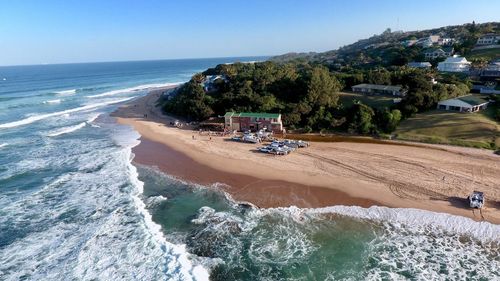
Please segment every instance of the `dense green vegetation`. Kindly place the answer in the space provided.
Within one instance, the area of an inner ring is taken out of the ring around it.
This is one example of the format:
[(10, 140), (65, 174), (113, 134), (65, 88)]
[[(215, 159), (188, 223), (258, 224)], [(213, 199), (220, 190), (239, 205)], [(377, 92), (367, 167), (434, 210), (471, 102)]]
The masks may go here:
[[(402, 40), (418, 38), (434, 34), (443, 34), (460, 40), (454, 47), (464, 53), (469, 54), (477, 39), (481, 34), (500, 30), (499, 22), (479, 25), (471, 24), (424, 31), (406, 33), (386, 31), (379, 35), (355, 43), (337, 50), (324, 53), (289, 54), (261, 63), (219, 65), (196, 75), (188, 82), (179, 88), (163, 105), (164, 110), (192, 121), (200, 121), (229, 111), (248, 112), (271, 112), (282, 113), (284, 124), (288, 129), (300, 132), (325, 131), (344, 132), (354, 134), (375, 135), (390, 134), (396, 130), (400, 122), (404, 120), (404, 130), (398, 130), (398, 137), (410, 139), (426, 139), (426, 133), (443, 132), (444, 135), (429, 135), (438, 142), (458, 144), (463, 141), (442, 128), (449, 123), (431, 116), (437, 122), (427, 122), (425, 118), (418, 118), (414, 116), (428, 116), (423, 113), (434, 109), (438, 101), (468, 94), (472, 84), (468, 77), (462, 74), (445, 74), (430, 70), (415, 69), (405, 66), (407, 62), (422, 59), (421, 47), (405, 47), (400, 44)], [(352, 86), (361, 83), (389, 85), (400, 85), (408, 93), (397, 105), (393, 101), (394, 97), (361, 95), (349, 92)], [(500, 109), (495, 104), (481, 117), (500, 120)], [(486, 140), (482, 139), (478, 141), (481, 147), (497, 146), (496, 139), (488, 136)], [(209, 78), (215, 75), (222, 78), (210, 82), (210, 88), (203, 89)], [(484, 64), (485, 59), (477, 56), (475, 63)], [(465, 117), (456, 119), (466, 122), (472, 121)], [(421, 131), (419, 125), (429, 129)], [(422, 125), (414, 120), (421, 120)], [(450, 117), (445, 114), (437, 116)]]
[[(285, 125), (293, 127), (307, 127), (313, 129), (330, 128), (334, 120), (333, 113), (338, 106), (338, 92), (341, 88), (339, 81), (325, 67), (319, 66), (287, 64), (278, 64), (270, 62), (265, 63), (221, 65), (195, 76), (179, 90), (175, 97), (165, 104), (164, 109), (169, 112), (186, 117), (191, 120), (202, 120), (214, 114), (221, 115), (228, 111), (269, 112), (283, 112)], [(204, 75), (224, 75), (225, 81), (221, 79), (215, 82), (215, 90), (205, 93), (201, 85)]]
[[(334, 72), (321, 65), (304, 63), (300, 64), (289, 63), (283, 64), (268, 61), (262, 63), (221, 65), (196, 75), (187, 83), (180, 88), (175, 96), (164, 104), (166, 112), (185, 117), (190, 120), (203, 120), (213, 115), (222, 115), (228, 111), (271, 112), (279, 112), (283, 114), (284, 125), (291, 129), (301, 129), (306, 132), (325, 130), (332, 130), (363, 134), (389, 133), (393, 131), (401, 119), (435, 107), (438, 100), (463, 95), (469, 91), (468, 85), (458, 77), (451, 75), (440, 77), (442, 83), (434, 85), (430, 78), (438, 74), (427, 71), (402, 67), (394, 67), (389, 70), (381, 67), (367, 70), (354, 70), (342, 73)], [(392, 103), (392, 97), (377, 96), (354, 99), (341, 98), (339, 91), (358, 83), (368, 83), (401, 85), (409, 90), (407, 95), (398, 106)], [(215, 81), (211, 91), (205, 92), (202, 85), (207, 75), (220, 75), (225, 78)], [(385, 100), (376, 106), (377, 100)]]
[(354, 104), (360, 102), (369, 106), (375, 109), (389, 108), (394, 104), (393, 101), (394, 97), (390, 96), (384, 96), (366, 95), (358, 93), (348, 92), (339, 92), (339, 102), (343, 108), (350, 108)]

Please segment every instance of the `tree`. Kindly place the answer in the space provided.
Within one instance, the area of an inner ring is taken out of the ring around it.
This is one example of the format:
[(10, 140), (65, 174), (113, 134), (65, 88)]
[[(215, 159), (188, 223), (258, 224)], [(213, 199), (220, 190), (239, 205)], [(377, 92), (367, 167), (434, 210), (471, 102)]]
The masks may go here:
[(392, 110), (392, 111), (388, 109), (384, 109), (383, 111), (377, 111), (376, 117), (377, 121), (377, 127), (382, 131), (385, 133), (390, 133), (394, 131), (396, 129), (400, 122), (402, 117), (400, 110), (396, 109)]
[(366, 82), (372, 84), (388, 85), (391, 84), (391, 77), (390, 73), (387, 69), (383, 68), (378, 68), (380, 69), (372, 70), (368, 71), (366, 79)]
[(326, 68), (322, 67), (314, 67), (310, 76), (307, 91), (306, 97), (306, 101), (314, 108), (318, 108), (322, 106), (331, 107), (335, 107), (337, 104), (339, 98), (338, 93), (341, 87), (339, 82), (336, 78), (332, 76)]
[(177, 94), (169, 101), (164, 105), (163, 109), (167, 112), (177, 115), (186, 117), (189, 120), (203, 120), (209, 117), (214, 113), (210, 106), (212, 102), (211, 97), (207, 96), (200, 84), (193, 80), (190, 81), (178, 89)]
[(348, 131), (352, 133), (367, 134), (371, 132), (373, 128), (372, 120), (374, 115), (374, 112), (372, 108), (362, 103), (358, 103), (353, 105), (350, 110), (351, 114), (349, 123), (348, 127)]

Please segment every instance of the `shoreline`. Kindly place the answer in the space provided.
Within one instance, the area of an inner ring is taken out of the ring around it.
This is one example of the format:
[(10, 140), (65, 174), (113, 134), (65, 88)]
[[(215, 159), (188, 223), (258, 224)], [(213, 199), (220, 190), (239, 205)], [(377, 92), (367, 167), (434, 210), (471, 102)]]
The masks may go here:
[[(465, 185), (453, 187), (467, 176), (467, 168), (457, 171), (449, 170), (469, 161), (482, 161), (477, 166), (487, 166), (477, 172), (482, 178), (474, 174), (476, 167), (472, 167), (473, 184), (483, 180), (479, 189), (487, 193), (487, 207), (483, 209), (484, 220), (500, 225), (500, 192), (494, 182), (500, 182), (500, 168), (495, 157), (482, 151), (453, 147), (447, 149), (427, 147), (399, 146), (391, 144), (340, 143), (312, 143), (311, 148), (306, 148), (285, 157), (267, 155), (254, 152), (252, 145), (230, 142), (221, 137), (200, 136), (197, 131), (173, 128), (167, 124), (174, 119), (163, 115), (154, 105), (162, 91), (151, 91), (148, 95), (127, 103), (112, 113), (118, 123), (132, 126), (141, 136), (141, 143), (133, 148), (134, 162), (155, 167), (168, 174), (183, 180), (204, 185), (220, 184), (235, 200), (252, 203), (260, 207), (286, 207), (294, 205), (298, 207), (315, 208), (339, 205), (369, 207), (380, 206), (403, 208), (413, 208), (468, 217), (478, 221), (482, 220), (479, 212), (469, 209), (465, 197), (473, 190)], [(435, 167), (440, 162), (445, 162), (446, 168)], [(443, 183), (436, 184), (442, 178)]]

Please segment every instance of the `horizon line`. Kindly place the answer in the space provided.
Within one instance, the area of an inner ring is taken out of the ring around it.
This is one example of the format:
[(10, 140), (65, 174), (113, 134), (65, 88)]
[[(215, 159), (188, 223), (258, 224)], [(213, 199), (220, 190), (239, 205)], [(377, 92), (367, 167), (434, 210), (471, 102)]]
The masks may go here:
[(278, 55), (246, 55), (244, 56), (233, 56), (211, 57), (202, 57), (180, 58), (158, 59), (148, 59), (126, 60), (122, 60), (100, 61), (76, 62), (72, 62), (50, 63), (26, 64), (2, 65), (0, 67), (7, 67), (28, 66), (37, 66), (60, 65), (83, 64), (93, 64), (106, 63), (137, 62), (160, 61), (164, 61), (187, 60), (210, 59), (240, 58), (244, 58), (271, 57)]

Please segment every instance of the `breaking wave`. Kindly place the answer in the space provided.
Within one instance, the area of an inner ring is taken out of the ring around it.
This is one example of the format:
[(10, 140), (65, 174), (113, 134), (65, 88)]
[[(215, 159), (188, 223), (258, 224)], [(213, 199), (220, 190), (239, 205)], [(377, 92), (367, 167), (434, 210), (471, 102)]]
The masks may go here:
[(55, 91), (56, 94), (60, 96), (63, 96), (72, 95), (76, 93), (77, 89), (71, 89), (69, 90)]
[(469, 236), (481, 241), (500, 241), (500, 225), (496, 225), (485, 221), (479, 222), (473, 220), (469, 218), (444, 213), (440, 213), (408, 208), (392, 208), (376, 206), (365, 208), (353, 206), (334, 206), (325, 208), (311, 209), (290, 208), (286, 211), (298, 216), (302, 213), (315, 214), (325, 214), (332, 213), (339, 214), (355, 218), (373, 220), (381, 222), (387, 222), (403, 224), (407, 227), (412, 228), (419, 228), (426, 227), (430, 229), (441, 229), (451, 233)]
[(6, 147), (8, 144), (9, 143), (1, 143), (0, 146), (0, 148)]
[(90, 98), (94, 98), (110, 96), (120, 94), (130, 93), (133, 92), (142, 91), (150, 89), (165, 87), (174, 86), (182, 84), (182, 82), (177, 82), (175, 83), (165, 83), (151, 84), (147, 84), (129, 88), (124, 89), (120, 89), (107, 92), (95, 95), (93, 95), (87, 96)]
[(87, 122), (83, 122), (78, 124), (77, 125), (65, 127), (61, 129), (55, 131), (51, 133), (47, 134), (47, 136), (52, 137), (58, 136), (76, 131), (86, 126)]
[(165, 249), (166, 254), (168, 254), (166, 260), (167, 265), (166, 272), (167, 276), (174, 278), (179, 278), (181, 275), (183, 280), (209, 280), (209, 273), (202, 265), (194, 265), (189, 258), (190, 255), (187, 251), (185, 245), (179, 245), (173, 244), (167, 241), (161, 229), (161, 226), (153, 222), (151, 214), (146, 210), (146, 206), (140, 197), (144, 189), (144, 183), (138, 179), (138, 173), (136, 167), (131, 164), (132, 157), (130, 157), (129, 167), (130, 175), (130, 180), (137, 189), (137, 193), (132, 196), (138, 212), (142, 215), (145, 224), (155, 242), (161, 245), (161, 248)]
[(61, 99), (54, 99), (56, 100), (51, 100), (45, 101), (42, 103), (47, 104), (57, 104), (61, 103)]
[(262, 209), (240, 205), (236, 202), (228, 202), (232, 207), (227, 210), (217, 211), (210, 207), (201, 207), (191, 221), (197, 228), (186, 236), (189, 251), (199, 255), (224, 260), (213, 271), (212, 280), (254, 280), (265, 278), (272, 280), (439, 280), (464, 280), (474, 276), (481, 280), (495, 280), (500, 277), (498, 270), (500, 263), (494, 258), (500, 254), (500, 227), (487, 222), (476, 222), (468, 218), (413, 209), (394, 209), (383, 207), (362, 208), (358, 207), (338, 206), (314, 209), (304, 209), (295, 207)]
[(0, 125), (0, 129), (5, 128), (11, 128), (29, 124), (38, 121), (55, 116), (59, 116), (71, 113), (87, 110), (93, 109), (108, 105), (124, 102), (133, 98), (133, 97), (126, 98), (117, 100), (113, 100), (100, 103), (86, 105), (81, 107), (66, 110), (62, 111), (44, 114), (34, 115), (17, 121), (1, 124)]

